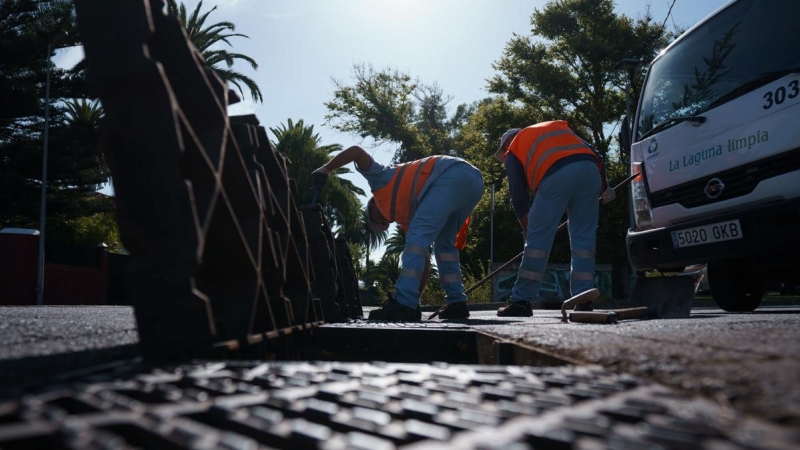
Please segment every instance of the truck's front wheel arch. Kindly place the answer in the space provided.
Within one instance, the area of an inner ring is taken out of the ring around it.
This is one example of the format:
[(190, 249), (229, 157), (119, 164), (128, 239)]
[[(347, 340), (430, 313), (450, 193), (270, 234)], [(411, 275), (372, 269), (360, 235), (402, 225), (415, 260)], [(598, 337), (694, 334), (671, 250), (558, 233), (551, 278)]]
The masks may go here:
[(760, 305), (764, 292), (762, 280), (748, 271), (746, 262), (738, 260), (710, 261), (707, 269), (709, 286), (713, 299), (721, 309), (730, 312), (752, 312)]

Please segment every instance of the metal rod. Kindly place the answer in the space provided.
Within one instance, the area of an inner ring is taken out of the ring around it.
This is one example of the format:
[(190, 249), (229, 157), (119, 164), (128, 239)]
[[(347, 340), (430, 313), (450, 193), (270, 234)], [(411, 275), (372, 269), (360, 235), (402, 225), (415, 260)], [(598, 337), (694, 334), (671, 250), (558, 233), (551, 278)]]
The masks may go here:
[(39, 238), (38, 267), (36, 293), (36, 305), (43, 305), (44, 277), (45, 229), (46, 205), (47, 175), (48, 155), (49, 123), (49, 103), (51, 63), (50, 59), (51, 49), (51, 42), (48, 40), (47, 53), (47, 59), (44, 121), (42, 175), (41, 186), (40, 216), (39, 225), (40, 230)]

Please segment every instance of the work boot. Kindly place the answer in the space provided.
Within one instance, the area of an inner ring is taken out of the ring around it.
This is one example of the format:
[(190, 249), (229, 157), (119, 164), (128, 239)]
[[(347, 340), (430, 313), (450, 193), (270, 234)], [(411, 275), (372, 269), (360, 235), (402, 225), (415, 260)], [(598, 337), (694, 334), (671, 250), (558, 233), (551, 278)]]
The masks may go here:
[(458, 319), (463, 319), (468, 318), (470, 314), (465, 301), (445, 305), (432, 314), (429, 318), (430, 320), (438, 316), (441, 320)]
[(532, 309), (530, 301), (515, 302), (507, 301), (505, 305), (497, 310), (497, 316), (504, 317), (532, 317)]
[(593, 301), (600, 297), (600, 290), (596, 288), (592, 288), (574, 296), (570, 300), (576, 299), (579, 304), (574, 307), (574, 311), (593, 311)]
[(399, 321), (421, 321), (421, 311), (418, 306), (416, 309), (412, 309), (399, 303), (390, 294), (388, 301), (381, 307), (370, 312), (369, 315), (368, 320), (382, 321), (388, 321), (392, 322)]

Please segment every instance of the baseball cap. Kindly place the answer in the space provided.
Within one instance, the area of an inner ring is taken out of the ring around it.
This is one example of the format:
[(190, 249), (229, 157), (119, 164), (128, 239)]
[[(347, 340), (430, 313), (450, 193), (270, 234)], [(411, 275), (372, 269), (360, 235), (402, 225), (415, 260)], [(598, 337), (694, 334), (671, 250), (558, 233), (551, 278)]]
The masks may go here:
[(374, 197), (369, 199), (367, 206), (367, 224), (371, 231), (377, 233), (382, 232), (388, 229), (390, 222), (385, 220), (377, 221), (373, 219), (370, 206), (373, 206), (375, 210), (379, 211), (375, 202)]
[(501, 144), (495, 153), (495, 158), (502, 162), (501, 155), (501, 151), (506, 144), (510, 144), (510, 140), (514, 138), (521, 130), (520, 128), (513, 128), (506, 131), (502, 136), (500, 140)]

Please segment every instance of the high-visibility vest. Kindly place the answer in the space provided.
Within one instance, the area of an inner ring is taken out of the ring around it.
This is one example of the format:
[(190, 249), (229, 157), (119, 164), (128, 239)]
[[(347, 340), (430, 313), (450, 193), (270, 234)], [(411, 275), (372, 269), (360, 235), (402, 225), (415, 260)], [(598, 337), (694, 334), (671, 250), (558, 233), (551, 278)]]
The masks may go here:
[(542, 122), (525, 128), (517, 134), (507, 150), (512, 153), (521, 161), (524, 167), (530, 193), (534, 195), (539, 184), (550, 167), (559, 160), (566, 157), (579, 154), (586, 154), (594, 157), (599, 168), (602, 172), (602, 163), (593, 150), (586, 145), (568, 126), (567, 122), (562, 120)]
[[(407, 230), (410, 223), (414, 216), (418, 203), (419, 192), (429, 178), (437, 161), (440, 156), (431, 156), (422, 159), (397, 165), (394, 175), (385, 186), (372, 192), (375, 203), (383, 216), (392, 222), (396, 222), (403, 230)], [(466, 245), (466, 236), (470, 219), (468, 217), (457, 234), (455, 245), (458, 249), (463, 249)]]

